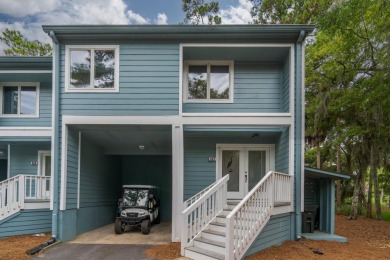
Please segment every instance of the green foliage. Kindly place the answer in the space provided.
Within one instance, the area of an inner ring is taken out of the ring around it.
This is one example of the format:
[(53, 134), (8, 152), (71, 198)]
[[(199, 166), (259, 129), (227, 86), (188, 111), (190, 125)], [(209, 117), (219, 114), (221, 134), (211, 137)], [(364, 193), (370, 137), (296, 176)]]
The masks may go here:
[[(209, 24), (207, 25), (217, 24), (221, 24), (222, 21), (220, 16), (218, 16), (219, 8), (219, 3), (214, 1), (206, 2), (203, 0), (183, 0), (183, 4), (182, 9), (185, 12), (186, 16), (184, 20), (184, 24), (202, 25)], [(207, 23), (205, 22), (207, 18)]]
[(384, 211), (382, 212), (383, 218), (383, 220), (386, 221), (390, 222), (390, 211)]
[(5, 29), (0, 37), (0, 41), (7, 45), (9, 49), (4, 49), (5, 55), (10, 56), (52, 56), (52, 48), (50, 44), (46, 43), (42, 43), (37, 40), (31, 41), (27, 40), (19, 31)]

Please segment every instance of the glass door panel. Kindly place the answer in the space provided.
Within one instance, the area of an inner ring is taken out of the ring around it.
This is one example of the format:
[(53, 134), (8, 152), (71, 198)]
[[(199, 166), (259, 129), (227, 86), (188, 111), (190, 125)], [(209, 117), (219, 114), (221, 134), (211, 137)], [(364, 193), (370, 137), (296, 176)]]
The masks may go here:
[(261, 179), (265, 176), (266, 172), (266, 151), (248, 151), (248, 191), (252, 190)]
[(222, 177), (226, 176), (227, 174), (231, 175), (229, 177), (228, 186), (227, 188), (228, 192), (239, 192), (240, 188), (240, 151), (232, 151), (226, 150), (222, 152)]

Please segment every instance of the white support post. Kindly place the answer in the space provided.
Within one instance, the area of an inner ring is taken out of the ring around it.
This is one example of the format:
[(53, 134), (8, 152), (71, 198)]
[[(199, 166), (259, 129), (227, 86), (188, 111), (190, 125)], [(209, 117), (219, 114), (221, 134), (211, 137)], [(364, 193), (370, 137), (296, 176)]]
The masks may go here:
[(20, 209), (24, 209), (25, 192), (25, 176), (21, 175), (20, 174), (19, 183), (19, 195), (18, 197), (19, 201)]
[(183, 209), (183, 192), (184, 178), (183, 174), (184, 166), (184, 146), (183, 125), (172, 125), (172, 242), (179, 242), (181, 237), (181, 213)]
[(79, 131), (79, 135), (78, 152), (78, 171), (77, 194), (77, 209), (81, 208), (80, 207), (80, 189), (81, 171), (81, 131)]

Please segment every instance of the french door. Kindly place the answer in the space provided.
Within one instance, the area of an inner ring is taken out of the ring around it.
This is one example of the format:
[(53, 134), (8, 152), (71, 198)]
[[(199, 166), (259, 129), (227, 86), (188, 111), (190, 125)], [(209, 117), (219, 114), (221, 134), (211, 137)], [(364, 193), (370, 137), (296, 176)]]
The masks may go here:
[(247, 193), (254, 188), (259, 181), (265, 176), (268, 171), (275, 168), (275, 158), (274, 145), (217, 145), (217, 179), (221, 178), (228, 174), (229, 174), (229, 178), (227, 190), (228, 190), (227, 195), (228, 199), (243, 199)]

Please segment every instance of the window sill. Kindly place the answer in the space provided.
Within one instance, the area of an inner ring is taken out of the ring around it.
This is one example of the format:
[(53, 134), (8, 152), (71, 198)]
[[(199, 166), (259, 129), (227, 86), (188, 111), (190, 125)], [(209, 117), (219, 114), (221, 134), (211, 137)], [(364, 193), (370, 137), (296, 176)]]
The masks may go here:
[(204, 103), (211, 104), (229, 104), (234, 103), (233, 100), (184, 100), (183, 103), (194, 104), (200, 104)]
[(39, 115), (6, 115), (2, 114), (1, 113), (0, 118), (39, 118)]
[(119, 88), (107, 89), (97, 89), (99, 88), (93, 89), (71, 89), (67, 88), (66, 90), (65, 88), (65, 93), (117, 93), (119, 92)]

